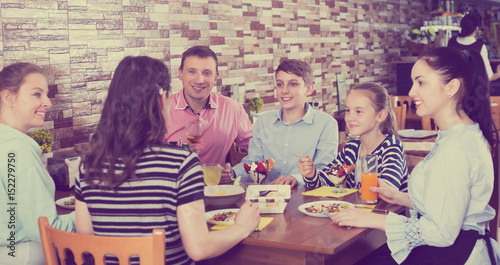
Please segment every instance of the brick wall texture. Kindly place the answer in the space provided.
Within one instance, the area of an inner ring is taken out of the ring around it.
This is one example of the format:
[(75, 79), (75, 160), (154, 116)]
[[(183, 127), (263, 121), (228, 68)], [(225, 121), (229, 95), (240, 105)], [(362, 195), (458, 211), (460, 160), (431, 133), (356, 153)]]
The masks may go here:
[(279, 106), (274, 97), (273, 72), (282, 57), (300, 59), (310, 63), (314, 71), (315, 91), (311, 98), (319, 101), (324, 111), (333, 114), (337, 109), (336, 74), (347, 73), (347, 84), (359, 82), (376, 82), (391, 90), (395, 84), (395, 67), (390, 63), (407, 53), (401, 41), (402, 31), (422, 24), (428, 13), (427, 0), (197, 0), (191, 1), (129, 0), (1, 0), (0, 19), (2, 25), (0, 33), (0, 68), (15, 62), (31, 62), (43, 67), (48, 76), (53, 107), (47, 115), (45, 127), (52, 130), (55, 140), (53, 148), (56, 156), (68, 156), (83, 153), (88, 147), (89, 136), (95, 129), (114, 69), (122, 58), (128, 55), (145, 55), (164, 60), (172, 72), (172, 84), (174, 92), (182, 89), (177, 74), (182, 52), (193, 45), (208, 45), (218, 54), (220, 77), (217, 90), (229, 92), (243, 104), (257, 93), (265, 100), (265, 109), (273, 109)]

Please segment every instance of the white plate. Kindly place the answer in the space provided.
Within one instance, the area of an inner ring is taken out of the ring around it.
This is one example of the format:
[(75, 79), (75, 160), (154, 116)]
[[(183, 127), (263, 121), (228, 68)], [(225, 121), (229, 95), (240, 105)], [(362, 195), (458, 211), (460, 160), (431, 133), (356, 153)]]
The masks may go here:
[(314, 217), (329, 217), (334, 215), (336, 213), (328, 213), (330, 214), (322, 213), (317, 213), (305, 211), (307, 210), (305, 209), (311, 206), (319, 204), (330, 205), (336, 203), (345, 203), (349, 205), (349, 207), (355, 207), (351, 203), (343, 201), (334, 201), (324, 200), (322, 201), (316, 201), (303, 204), (298, 207), (299, 211), (307, 215)]
[(74, 204), (72, 205), (65, 205), (64, 202), (75, 198), (74, 196), (71, 196), (67, 197), (59, 199), (55, 202), (58, 206), (66, 209), (70, 209), (74, 210), (75, 209), (75, 205)]
[(438, 131), (420, 130), (409, 129), (407, 130), (399, 130), (398, 132), (399, 136), (406, 138), (414, 138), (418, 139), (436, 136), (438, 133)]
[(210, 220), (214, 215), (225, 212), (237, 212), (240, 210), (237, 208), (233, 208), (229, 209), (226, 209), (216, 210), (208, 212), (205, 213), (206, 219), (208, 223), (216, 225), (230, 225), (234, 224), (234, 219), (229, 220), (225, 221), (212, 221)]

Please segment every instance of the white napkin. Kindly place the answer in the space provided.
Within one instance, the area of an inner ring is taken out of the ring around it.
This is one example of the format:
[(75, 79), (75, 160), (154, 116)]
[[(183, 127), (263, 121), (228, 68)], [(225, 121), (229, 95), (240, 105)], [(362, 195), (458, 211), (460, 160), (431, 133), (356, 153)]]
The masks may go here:
[(79, 173), (78, 168), (80, 164), (81, 158), (81, 157), (77, 156), (79, 157), (66, 158), (65, 160), (65, 164), (66, 164), (68, 169), (67, 172), (69, 180), (69, 186), (70, 188), (75, 185), (75, 179), (78, 175)]

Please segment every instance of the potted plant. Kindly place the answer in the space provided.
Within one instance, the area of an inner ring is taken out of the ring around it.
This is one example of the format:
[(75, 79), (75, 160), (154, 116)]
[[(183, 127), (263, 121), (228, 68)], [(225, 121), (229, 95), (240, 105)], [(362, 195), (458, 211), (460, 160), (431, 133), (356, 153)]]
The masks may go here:
[(45, 166), (47, 163), (47, 159), (53, 156), (52, 149), (53, 142), (53, 138), (52, 134), (49, 130), (43, 129), (39, 129), (30, 135), (37, 142), (41, 149), (42, 154), (41, 157), (42, 162)]
[(436, 36), (436, 34), (433, 28), (428, 28), (423, 30), (415, 29), (411, 31), (405, 31), (404, 36), (405, 41), (406, 39), (406, 44), (409, 50), (410, 56), (417, 55), (421, 52), (433, 47), (434, 47), (434, 43)]
[(264, 103), (262, 99), (260, 98), (259, 94), (255, 94), (254, 97), (249, 100), (249, 104), (250, 114), (252, 122), (256, 122), (255, 121), (259, 114), (257, 113), (262, 110)]
[(255, 96), (254, 97), (250, 99), (249, 103), (249, 107), (252, 112), (256, 112), (257, 113), (261, 110), (262, 110), (264, 102), (263, 101), (259, 96), (259, 94), (255, 94)]

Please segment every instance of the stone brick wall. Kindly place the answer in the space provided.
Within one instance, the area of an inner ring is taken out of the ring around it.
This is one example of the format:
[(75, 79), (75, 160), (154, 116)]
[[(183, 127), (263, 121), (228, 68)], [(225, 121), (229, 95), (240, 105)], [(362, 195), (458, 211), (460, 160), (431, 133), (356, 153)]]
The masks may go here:
[(219, 56), (220, 79), (217, 90), (229, 92), (243, 104), (257, 92), (264, 100), (266, 109), (274, 109), (279, 105), (274, 97), (273, 72), (283, 57), (301, 59), (311, 64), (315, 78), (315, 92), (312, 97), (320, 102), (320, 106), (328, 113), (336, 112), (336, 73), (347, 73), (347, 84), (372, 81), (394, 90), (395, 72), (391, 62), (405, 52), (400, 36), (404, 30), (419, 24), (426, 18), (427, 0), (241, 0), (195, 0), (191, 1), (131, 0), (2, 0), (0, 10), (1, 29), (0, 56), (0, 67), (19, 61), (36, 63), (44, 68), (49, 77), (50, 95), (54, 105), (48, 114), (45, 126), (53, 131), (55, 140), (53, 148), (56, 156), (80, 155), (88, 146), (88, 138), (95, 128), (114, 68), (123, 57), (129, 55), (146, 55), (163, 60), (171, 68), (174, 92), (180, 90), (181, 84), (177, 77), (182, 52), (192, 45), (209, 45)]

